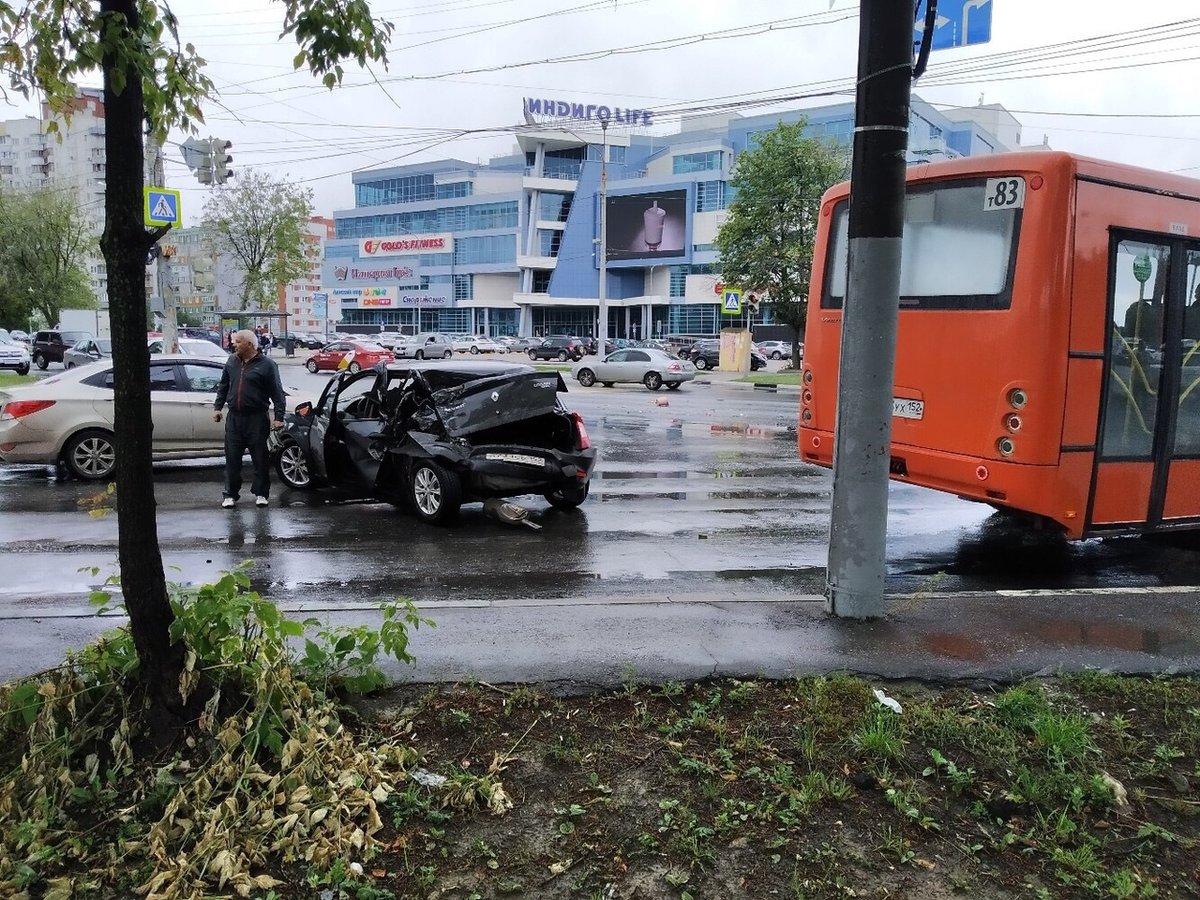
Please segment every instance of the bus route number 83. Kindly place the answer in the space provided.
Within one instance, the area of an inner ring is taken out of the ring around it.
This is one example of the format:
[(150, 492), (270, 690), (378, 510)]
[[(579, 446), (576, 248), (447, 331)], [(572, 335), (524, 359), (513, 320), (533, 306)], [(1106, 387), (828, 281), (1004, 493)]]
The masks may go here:
[(1014, 209), (1023, 208), (1025, 195), (1025, 183), (1023, 178), (1009, 176), (1002, 178), (991, 178), (987, 180), (985, 191), (985, 210), (991, 210)]

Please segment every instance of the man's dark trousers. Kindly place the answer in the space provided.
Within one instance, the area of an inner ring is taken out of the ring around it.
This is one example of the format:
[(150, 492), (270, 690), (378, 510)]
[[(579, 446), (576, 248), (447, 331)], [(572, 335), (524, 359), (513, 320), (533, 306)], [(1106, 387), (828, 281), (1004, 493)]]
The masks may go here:
[(240, 413), (230, 410), (226, 416), (225, 441), (225, 483), (224, 496), (238, 499), (242, 483), (242, 464), (244, 451), (249, 450), (254, 470), (254, 477), (251, 490), (254, 495), (268, 498), (270, 488), (268, 442), (270, 427), (269, 417), (267, 411)]

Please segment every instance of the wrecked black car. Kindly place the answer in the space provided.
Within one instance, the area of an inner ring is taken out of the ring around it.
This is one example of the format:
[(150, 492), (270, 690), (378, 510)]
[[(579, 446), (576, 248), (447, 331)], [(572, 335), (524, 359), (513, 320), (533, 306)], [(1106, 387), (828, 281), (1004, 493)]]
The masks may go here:
[(465, 502), (537, 493), (559, 508), (575, 508), (586, 499), (595, 458), (581, 415), (566, 410), (557, 395), (567, 390), (559, 372), (539, 372), (523, 364), (463, 361), (395, 363), (356, 373), (344, 372), (331, 381), (316, 404), (300, 404), (272, 441), (275, 466), (284, 484), (299, 489), (329, 485), (356, 496), (373, 497), (409, 508), (424, 521), (439, 523), (452, 519)]

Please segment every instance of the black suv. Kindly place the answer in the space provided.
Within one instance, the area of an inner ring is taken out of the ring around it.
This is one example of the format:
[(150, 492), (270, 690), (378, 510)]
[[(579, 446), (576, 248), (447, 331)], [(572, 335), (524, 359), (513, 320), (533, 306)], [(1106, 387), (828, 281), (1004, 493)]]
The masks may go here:
[(530, 360), (545, 360), (556, 359), (564, 362), (568, 360), (580, 361), (586, 352), (581, 339), (566, 335), (552, 335), (545, 338), (540, 345), (529, 348), (527, 352)]
[(31, 351), (33, 363), (43, 370), (47, 369), (50, 362), (62, 363), (66, 350), (70, 349), (74, 344), (81, 340), (94, 337), (89, 333), (80, 331), (64, 331), (49, 330), (37, 332), (32, 343)]

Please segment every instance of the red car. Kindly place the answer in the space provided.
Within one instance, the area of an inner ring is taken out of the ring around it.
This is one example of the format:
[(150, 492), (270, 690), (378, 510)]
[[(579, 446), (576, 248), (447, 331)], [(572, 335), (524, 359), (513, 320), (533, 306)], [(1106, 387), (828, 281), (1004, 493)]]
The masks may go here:
[[(335, 341), (316, 351), (306, 362), (306, 368), (314, 374), (320, 370), (335, 370), (346, 367), (351, 373), (371, 368), (381, 362), (386, 363), (394, 362), (395, 358), (393, 353), (380, 345), (371, 342), (349, 341)], [(347, 360), (344, 366), (343, 359)]]

